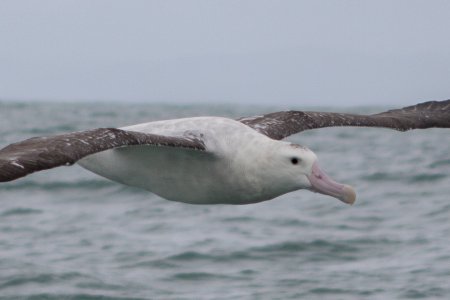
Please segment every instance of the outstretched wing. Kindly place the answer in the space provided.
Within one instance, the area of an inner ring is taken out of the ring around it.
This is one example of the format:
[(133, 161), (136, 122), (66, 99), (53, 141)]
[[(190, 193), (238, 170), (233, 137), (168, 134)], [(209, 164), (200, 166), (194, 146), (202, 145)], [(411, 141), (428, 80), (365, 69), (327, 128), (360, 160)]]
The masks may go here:
[(147, 145), (177, 147), (188, 148), (198, 150), (205, 150), (204, 142), (194, 137), (174, 137), (143, 133), (112, 128), (99, 128), (96, 129), (47, 137), (37, 137), (28, 139), (17, 143), (11, 144), (0, 150), (0, 182), (11, 181), (37, 171), (43, 170), (65, 165), (71, 165), (80, 159), (91, 154), (114, 148), (136, 145)]
[(273, 139), (279, 140), (296, 133), (307, 130), (326, 127), (343, 126), (383, 127), (403, 131), (414, 129), (421, 129), (434, 127), (445, 128), (450, 128), (450, 100), (443, 101), (431, 101), (422, 103), (415, 105), (371, 115), (364, 115), (340, 113), (301, 111), (288, 111), (271, 113), (261, 116), (242, 118), (238, 120), (259, 132)]

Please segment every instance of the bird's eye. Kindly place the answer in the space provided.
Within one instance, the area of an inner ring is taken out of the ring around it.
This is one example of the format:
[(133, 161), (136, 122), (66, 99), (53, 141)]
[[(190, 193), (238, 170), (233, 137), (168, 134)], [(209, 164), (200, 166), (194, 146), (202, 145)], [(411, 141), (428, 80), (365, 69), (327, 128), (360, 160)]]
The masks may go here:
[(294, 157), (292, 158), (291, 159), (291, 163), (295, 165), (299, 163), (299, 159), (295, 157)]

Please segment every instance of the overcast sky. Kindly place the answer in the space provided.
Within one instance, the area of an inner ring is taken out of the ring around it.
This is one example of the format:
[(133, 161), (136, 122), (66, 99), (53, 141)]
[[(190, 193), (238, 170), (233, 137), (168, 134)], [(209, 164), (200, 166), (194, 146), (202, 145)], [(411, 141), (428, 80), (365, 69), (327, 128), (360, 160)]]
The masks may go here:
[(406, 104), (424, 100), (440, 100), (450, 98), (450, 1), (421, 0), (355, 1), (262, 1), (212, 1), (184, 1), (48, 0), (33, 1), (0, 0), (0, 100), (114, 101), (243, 103), (318, 105), (343, 105)]

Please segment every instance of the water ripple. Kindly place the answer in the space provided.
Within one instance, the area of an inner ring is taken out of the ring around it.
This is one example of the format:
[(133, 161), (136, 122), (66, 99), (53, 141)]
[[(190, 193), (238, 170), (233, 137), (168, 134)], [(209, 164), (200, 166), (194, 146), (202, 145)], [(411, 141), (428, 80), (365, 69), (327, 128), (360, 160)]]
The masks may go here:
[(52, 294), (45, 293), (41, 294), (36, 294), (25, 296), (15, 296), (1, 297), (0, 295), (0, 300), (148, 300), (149, 298), (122, 297), (109, 296), (99, 295), (84, 294), (80, 293), (74, 294)]
[(58, 181), (44, 182), (28, 181), (20, 181), (16, 183), (9, 183), (1, 186), (0, 190), (11, 191), (15, 190), (34, 189), (40, 189), (48, 191), (54, 191), (72, 188), (72, 189), (95, 190), (100, 188), (109, 187), (117, 187), (117, 183), (111, 181), (105, 180), (87, 180), (65, 181)]
[(6, 279), (0, 281), (0, 289), (9, 288), (15, 286), (20, 286), (30, 284), (43, 284), (60, 283), (66, 281), (68, 281), (79, 278), (91, 278), (83, 274), (76, 272), (70, 272), (66, 273), (58, 274), (48, 273), (44, 273), (33, 275), (24, 276), (24, 275)]
[(230, 276), (221, 274), (204, 272), (179, 272), (181, 273), (176, 273), (173, 275), (167, 278), (167, 280), (172, 281), (172, 280), (181, 281), (203, 281), (224, 280), (226, 281), (231, 280), (235, 280), (240, 279), (240, 277), (234, 276)]
[(0, 217), (5, 217), (19, 215), (39, 214), (40, 214), (44, 211), (37, 209), (36, 209), (17, 207), (17, 208), (13, 208), (5, 211), (0, 214)]

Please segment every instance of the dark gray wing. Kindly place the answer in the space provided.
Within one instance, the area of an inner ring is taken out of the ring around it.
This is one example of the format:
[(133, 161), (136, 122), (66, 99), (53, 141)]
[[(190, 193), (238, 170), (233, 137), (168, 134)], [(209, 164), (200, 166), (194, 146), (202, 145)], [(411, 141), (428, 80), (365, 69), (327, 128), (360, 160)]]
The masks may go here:
[(177, 147), (188, 148), (198, 150), (205, 150), (204, 143), (195, 137), (173, 137), (129, 131), (112, 128), (99, 128), (96, 129), (47, 137), (37, 137), (28, 139), (17, 143), (11, 144), (0, 150), (0, 182), (11, 181), (37, 171), (48, 169), (64, 165), (71, 165), (80, 159), (91, 154), (114, 148), (136, 145), (147, 145)]
[(350, 126), (383, 127), (403, 131), (414, 129), (421, 129), (434, 127), (445, 128), (450, 128), (450, 100), (443, 101), (431, 101), (422, 103), (415, 105), (371, 115), (363, 115), (340, 113), (301, 111), (289, 111), (270, 113), (265, 115), (238, 119), (241, 122), (261, 133), (273, 139), (279, 140), (296, 133), (307, 130), (326, 127), (341, 126)]

